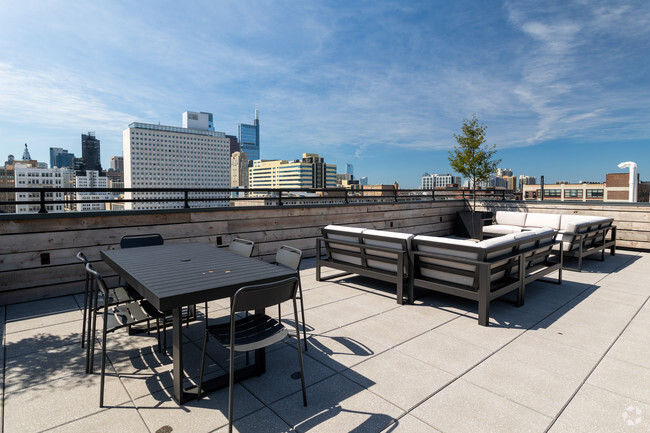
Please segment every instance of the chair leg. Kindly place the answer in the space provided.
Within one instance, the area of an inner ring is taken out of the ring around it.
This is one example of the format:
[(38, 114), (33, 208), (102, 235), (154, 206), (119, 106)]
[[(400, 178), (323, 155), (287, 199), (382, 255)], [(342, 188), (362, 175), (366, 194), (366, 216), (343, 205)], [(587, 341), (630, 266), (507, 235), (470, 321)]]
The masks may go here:
[(208, 331), (206, 328), (204, 335), (204, 339), (202, 351), (202, 355), (200, 367), (200, 372), (198, 385), (197, 392), (197, 400), (200, 400), (202, 391), (202, 385), (204, 369), (206, 350), (208, 339)]
[[(303, 296), (300, 278), (298, 279), (298, 283), (300, 298), (301, 311), (302, 319), (302, 325), (303, 331), (304, 345), (305, 351), (308, 351), (307, 339), (306, 334), (306, 324), (305, 320), (304, 307)], [(299, 333), (299, 329), (297, 325), (296, 330)]]
[(84, 302), (83, 309), (84, 307), (83, 315), (82, 330), (81, 343), (81, 347), (84, 348), (85, 344), (86, 321), (88, 312), (88, 298), (89, 278), (87, 274), (86, 275), (85, 287), (84, 296)]
[(229, 407), (228, 411), (229, 427), (229, 433), (232, 433), (233, 423), (233, 416), (234, 410), (233, 406), (234, 386), (234, 342), (233, 333), (231, 333), (230, 355), (229, 370)]
[(99, 404), (100, 408), (103, 407), (104, 393), (105, 375), (106, 353), (106, 336), (107, 332), (106, 325), (106, 319), (103, 326), (102, 349), (101, 375), (100, 378), (100, 400)]
[[(304, 369), (303, 360), (301, 347), (300, 334), (299, 330), (296, 334), (297, 347), (298, 351), (299, 364), (300, 368), (303, 400), (303, 405), (307, 407), (306, 390), (305, 384)], [(298, 317), (295, 297), (293, 301), (294, 305), (294, 316), (297, 324)]]

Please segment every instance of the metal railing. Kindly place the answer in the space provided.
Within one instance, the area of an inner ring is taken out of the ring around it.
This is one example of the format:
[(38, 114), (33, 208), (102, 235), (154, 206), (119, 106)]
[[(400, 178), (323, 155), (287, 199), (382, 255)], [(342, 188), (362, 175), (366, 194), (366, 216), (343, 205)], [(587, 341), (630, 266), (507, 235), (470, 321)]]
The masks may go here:
[[(468, 189), (437, 189), (431, 190), (407, 189), (354, 190), (338, 188), (292, 189), (283, 188), (279, 189), (219, 188), (207, 189), (175, 188), (61, 188), (39, 187), (35, 188), (23, 187), (19, 188), (0, 188), (0, 203), (0, 207), (24, 205), (39, 206), (39, 213), (48, 213), (46, 206), (55, 204), (72, 205), (90, 203), (182, 203), (182, 208), (191, 209), (190, 203), (202, 202), (207, 203), (225, 203), (232, 206), (237, 202), (253, 202), (268, 201), (264, 205), (340, 204), (383, 202), (418, 201), (450, 200), (455, 199), (473, 199), (473, 191)], [(477, 190), (477, 199), (493, 199), (506, 200), (515, 198), (512, 190)], [(33, 200), (10, 200), (9, 197), (18, 193), (26, 193), (39, 196)], [(103, 195), (113, 195), (109, 198), (95, 197), (91, 199), (78, 199), (80, 193)], [(64, 198), (52, 197), (56, 193), (63, 194)], [(158, 196), (147, 196), (143, 194), (158, 194)]]

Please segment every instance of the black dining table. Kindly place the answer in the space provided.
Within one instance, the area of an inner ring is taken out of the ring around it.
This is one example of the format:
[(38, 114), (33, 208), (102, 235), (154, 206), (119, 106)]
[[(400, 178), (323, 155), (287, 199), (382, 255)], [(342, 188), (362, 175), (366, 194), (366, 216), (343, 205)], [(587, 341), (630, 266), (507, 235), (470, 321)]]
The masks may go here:
[[(180, 405), (195, 398), (198, 390), (196, 386), (184, 389), (183, 384), (184, 373), (183, 364), (182, 311), (183, 307), (213, 300), (232, 297), (239, 288), (247, 285), (269, 283), (298, 275), (296, 271), (256, 259), (239, 256), (223, 248), (219, 248), (203, 243), (181, 243), (144, 247), (101, 251), (101, 257), (112, 269), (149, 302), (160, 311), (171, 311), (173, 331), (173, 347), (172, 351), (173, 367), (173, 396)], [(265, 353), (263, 348), (255, 351), (255, 363), (236, 371), (236, 381), (263, 373), (265, 369)], [(203, 382), (203, 394), (228, 385), (227, 374)]]

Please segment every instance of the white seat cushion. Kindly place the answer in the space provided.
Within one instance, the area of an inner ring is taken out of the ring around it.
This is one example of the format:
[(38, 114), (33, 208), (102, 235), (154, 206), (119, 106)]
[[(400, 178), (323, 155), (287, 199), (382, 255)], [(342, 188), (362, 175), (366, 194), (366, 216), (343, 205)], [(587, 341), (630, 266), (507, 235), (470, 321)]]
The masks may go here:
[(492, 225), (483, 226), (482, 231), (484, 234), (497, 235), (502, 235), (514, 233), (521, 232), (522, 228), (521, 226), (500, 224)]

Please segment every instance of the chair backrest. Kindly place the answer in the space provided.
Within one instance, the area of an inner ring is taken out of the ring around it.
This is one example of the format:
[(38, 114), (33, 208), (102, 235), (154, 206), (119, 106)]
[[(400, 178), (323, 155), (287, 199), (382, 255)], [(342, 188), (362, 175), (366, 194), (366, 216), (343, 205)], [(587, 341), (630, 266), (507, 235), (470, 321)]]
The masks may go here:
[(89, 261), (86, 257), (82, 251), (79, 251), (76, 257), (84, 264), (84, 266), (89, 263)]
[(120, 243), (120, 248), (127, 248), (140, 247), (162, 245), (164, 244), (164, 240), (161, 235), (156, 233), (148, 234), (127, 235), (122, 237)]
[(256, 285), (245, 286), (239, 289), (234, 295), (231, 310), (232, 315), (233, 313), (261, 309), (280, 304), (288, 300), (295, 298), (298, 285), (298, 281), (297, 277), (292, 277), (287, 279), (275, 282)]
[(92, 265), (89, 262), (86, 266), (87, 275), (94, 284), (96, 284), (97, 289), (103, 293), (104, 299), (108, 299), (109, 296), (107, 287), (103, 279), (99, 273), (93, 269)]
[(287, 267), (294, 270), (298, 270), (300, 266), (302, 257), (302, 251), (296, 248), (286, 245), (282, 245), (278, 250), (276, 254), (276, 263)]
[(252, 241), (239, 238), (234, 238), (231, 242), (228, 247), (229, 251), (244, 257), (251, 257), (253, 250), (255, 243)]

